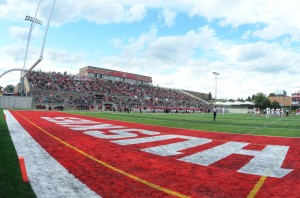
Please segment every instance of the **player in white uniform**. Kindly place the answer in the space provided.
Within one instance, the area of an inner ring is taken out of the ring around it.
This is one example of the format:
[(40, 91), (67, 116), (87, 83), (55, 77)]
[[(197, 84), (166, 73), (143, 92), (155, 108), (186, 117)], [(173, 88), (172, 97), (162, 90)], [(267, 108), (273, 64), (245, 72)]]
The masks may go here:
[(271, 116), (274, 116), (275, 115), (275, 111), (273, 107), (271, 110)]
[(266, 109), (266, 117), (269, 117), (270, 115), (270, 108), (268, 106)]

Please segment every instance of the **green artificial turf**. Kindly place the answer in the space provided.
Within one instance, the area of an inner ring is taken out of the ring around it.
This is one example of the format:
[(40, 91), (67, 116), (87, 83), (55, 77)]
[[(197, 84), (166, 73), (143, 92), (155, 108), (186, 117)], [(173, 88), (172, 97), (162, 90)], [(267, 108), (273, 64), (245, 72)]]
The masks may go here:
[(149, 113), (122, 113), (116, 112), (112, 113), (104, 112), (71, 111), (70, 111), (69, 113), (79, 114), (88, 116), (118, 120), (162, 126), (200, 130), (209, 131), (226, 132), (231, 133), (246, 134), (259, 135), (293, 137), (300, 137), (300, 117), (296, 117), (292, 116), (288, 117), (276, 117), (254, 116), (251, 114), (224, 114), (226, 115), (218, 114), (215, 122), (213, 119), (213, 115), (209, 113), (201, 114), (197, 114), (189, 113), (185, 114)]
[(36, 197), (31, 187), (30, 183), (24, 183), (22, 179), (18, 158), (16, 151), (11, 139), (4, 116), (3, 110), (0, 108), (0, 157), (1, 155), (0, 162), (0, 198), (29, 198)]

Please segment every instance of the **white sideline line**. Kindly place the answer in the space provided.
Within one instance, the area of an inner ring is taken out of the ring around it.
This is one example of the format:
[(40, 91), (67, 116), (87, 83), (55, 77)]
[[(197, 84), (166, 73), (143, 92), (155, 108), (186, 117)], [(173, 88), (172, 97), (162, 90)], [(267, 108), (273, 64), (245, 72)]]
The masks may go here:
[(26, 167), (30, 183), (37, 197), (40, 198), (85, 198), (87, 197), (92, 198), (101, 197), (93, 191), (84, 184), (77, 179), (71, 174), (58, 162), (43, 149), (27, 132), (20, 124), (12, 115), (8, 110), (4, 110), (9, 131), (17, 152), (18, 156), (23, 156), (25, 160)]

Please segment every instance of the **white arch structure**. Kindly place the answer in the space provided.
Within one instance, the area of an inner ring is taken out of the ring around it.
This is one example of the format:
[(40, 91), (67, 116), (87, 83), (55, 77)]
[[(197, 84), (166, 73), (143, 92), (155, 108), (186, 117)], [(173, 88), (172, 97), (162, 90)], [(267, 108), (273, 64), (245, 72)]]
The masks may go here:
[(13, 71), (24, 71), (24, 72), (28, 71), (28, 69), (22, 68), (15, 68), (8, 70), (1, 74), (0, 77), (0, 78), (6, 74)]

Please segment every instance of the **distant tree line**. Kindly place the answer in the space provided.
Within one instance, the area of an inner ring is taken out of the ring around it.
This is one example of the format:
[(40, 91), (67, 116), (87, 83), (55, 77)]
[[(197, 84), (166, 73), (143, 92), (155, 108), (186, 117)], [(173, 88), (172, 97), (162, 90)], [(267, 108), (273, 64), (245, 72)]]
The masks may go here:
[[(267, 96), (261, 92), (259, 92), (255, 95), (252, 95), (252, 98), (255, 103), (255, 106), (260, 108), (261, 109), (266, 109), (267, 107), (274, 108), (279, 108), (280, 106), (279, 102), (277, 101), (276, 100), (271, 103), (271, 102)], [(269, 96), (269, 97), (274, 96), (276, 95), (274, 93), (270, 93)]]
[[(237, 100), (231, 99), (226, 100), (222, 99), (218, 99), (218, 101), (222, 101), (223, 102), (227, 101), (232, 102), (239, 101), (241, 102), (250, 101), (255, 103), (255, 107), (259, 107), (261, 109), (266, 109), (267, 107), (272, 108), (280, 108), (280, 103), (277, 101), (270, 102), (269, 97), (276, 96), (276, 94), (274, 93), (270, 93), (269, 96), (268, 96), (261, 92), (256, 93), (258, 94), (252, 94), (252, 96), (248, 96), (247, 99), (239, 98)], [(213, 100), (212, 94), (209, 91), (209, 100)]]

